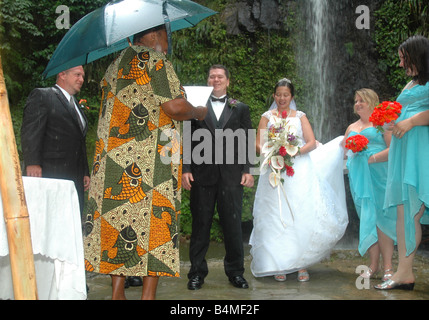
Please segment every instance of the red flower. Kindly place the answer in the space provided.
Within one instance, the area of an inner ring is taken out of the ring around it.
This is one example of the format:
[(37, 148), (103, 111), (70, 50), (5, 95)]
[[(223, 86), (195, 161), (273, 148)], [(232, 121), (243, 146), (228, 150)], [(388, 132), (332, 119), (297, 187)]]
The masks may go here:
[(80, 99), (79, 104), (81, 107), (81, 108), (85, 108), (89, 110), (89, 107), (85, 104), (87, 104), (87, 100), (85, 99)]
[(375, 108), (369, 120), (378, 130), (382, 132), (384, 131), (382, 127), (384, 124), (389, 123), (398, 119), (402, 109), (402, 105), (397, 102), (384, 101)]
[(353, 153), (361, 152), (362, 151), (367, 149), (367, 144), (368, 146), (369, 141), (365, 136), (361, 135), (354, 135), (356, 136), (349, 137), (346, 141), (345, 148), (346, 148), (353, 151)]
[(286, 110), (285, 109), (282, 113), (282, 118), (285, 119), (287, 118), (287, 114), (288, 114)]
[(287, 176), (291, 177), (294, 176), (295, 173), (293, 167), (287, 166), (286, 164), (285, 168), (286, 166), (286, 172)]
[(285, 147), (283, 145), (281, 148), (280, 146), (279, 153), (282, 157), (283, 157), (287, 155), (287, 151)]

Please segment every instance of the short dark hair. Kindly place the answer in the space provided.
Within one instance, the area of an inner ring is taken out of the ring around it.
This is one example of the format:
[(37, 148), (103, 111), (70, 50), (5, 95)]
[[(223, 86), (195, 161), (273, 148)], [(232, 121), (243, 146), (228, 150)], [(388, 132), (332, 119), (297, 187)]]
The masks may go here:
[(425, 37), (420, 35), (416, 35), (411, 37), (401, 44), (398, 50), (403, 54), (405, 63), (404, 67), (407, 68), (414, 66), (416, 67), (418, 74), (415, 78), (415, 80), (418, 80), (420, 85), (426, 85), (427, 82), (429, 82), (429, 39)]
[(223, 69), (225, 72), (226, 78), (228, 79), (230, 78), (230, 74), (228, 69), (223, 65), (219, 64), (215, 64), (211, 66), (208, 72), (208, 77), (209, 75), (211, 70), (216, 69)]
[(142, 31), (138, 33), (134, 34), (133, 39), (133, 44), (136, 44), (142, 37), (151, 32), (158, 32), (162, 30), (166, 30), (165, 26), (163, 23), (162, 25), (156, 26), (152, 28), (145, 30)]

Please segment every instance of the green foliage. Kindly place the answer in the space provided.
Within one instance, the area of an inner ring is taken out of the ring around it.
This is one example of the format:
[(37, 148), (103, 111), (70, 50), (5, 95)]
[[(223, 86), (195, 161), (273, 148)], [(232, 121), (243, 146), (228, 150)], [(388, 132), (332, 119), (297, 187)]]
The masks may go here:
[[(226, 25), (222, 22), (220, 14), (203, 21), (194, 28), (180, 31), (173, 34), (174, 44), (172, 61), (183, 84), (188, 85), (205, 85), (207, 81), (207, 73), (210, 66), (219, 63), (227, 66), (231, 73), (231, 84), (228, 90), (230, 95), (246, 103), (251, 107), (253, 124), (257, 126), (261, 114), (265, 111), (275, 83), (281, 78), (287, 76), (293, 78), (296, 73), (295, 59), (289, 34), (285, 31), (273, 31), (259, 30), (253, 34), (228, 35), (226, 31)], [(213, 1), (212, 8), (222, 7), (222, 1)]]
[(43, 81), (41, 75), (57, 45), (68, 30), (57, 28), (55, 23), (58, 16), (55, 9), (60, 5), (67, 5), (70, 10), (70, 24), (74, 23), (86, 14), (108, 2), (108, 0), (72, 0), (66, 1), (54, 0), (41, 0), (37, 1), (23, 0), (0, 0), (0, 51), (10, 103), (13, 108), (23, 103), (31, 90), (36, 87), (45, 87), (54, 83), (54, 78)]
[(375, 39), (377, 50), (380, 54), (379, 65), (380, 69), (384, 71), (388, 74), (389, 80), (392, 86), (400, 92), (407, 81), (404, 71), (398, 67), (399, 63), (399, 58), (397, 52), (399, 45), (412, 35), (419, 34), (429, 36), (429, 4), (424, 0), (386, 0), (381, 7), (375, 14), (376, 20), (376, 25)]

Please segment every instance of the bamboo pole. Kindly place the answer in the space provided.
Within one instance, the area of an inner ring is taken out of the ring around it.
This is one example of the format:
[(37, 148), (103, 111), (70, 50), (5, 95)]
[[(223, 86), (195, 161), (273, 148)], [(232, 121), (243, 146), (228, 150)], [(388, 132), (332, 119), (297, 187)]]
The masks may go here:
[(31, 239), (29, 215), (26, 203), (18, 155), (10, 111), (1, 58), (0, 55), (0, 188), (7, 234), (14, 293), (15, 300), (37, 300), (37, 291), (34, 262)]

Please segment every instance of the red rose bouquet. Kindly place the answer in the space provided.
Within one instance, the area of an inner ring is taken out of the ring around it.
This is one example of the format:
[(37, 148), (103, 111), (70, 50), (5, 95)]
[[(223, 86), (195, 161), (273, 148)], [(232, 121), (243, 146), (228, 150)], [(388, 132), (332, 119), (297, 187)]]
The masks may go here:
[(376, 106), (372, 114), (369, 119), (377, 129), (380, 132), (384, 132), (383, 125), (392, 121), (394, 121), (398, 118), (400, 114), (402, 109), (402, 105), (400, 103), (396, 102), (385, 101), (380, 104)]
[(349, 137), (346, 141), (345, 148), (350, 150), (354, 152), (352, 153), (357, 153), (367, 149), (367, 144), (368, 146), (369, 141), (365, 136), (361, 135), (354, 135), (356, 136)]

